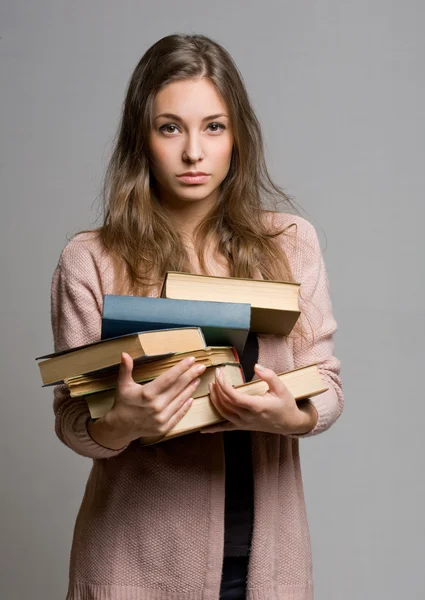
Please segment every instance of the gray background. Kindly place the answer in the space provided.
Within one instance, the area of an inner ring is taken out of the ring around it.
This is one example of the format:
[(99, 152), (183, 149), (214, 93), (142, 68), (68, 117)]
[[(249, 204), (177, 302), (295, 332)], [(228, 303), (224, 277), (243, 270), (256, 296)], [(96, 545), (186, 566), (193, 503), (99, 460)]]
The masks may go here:
[(229, 49), (241, 71), (264, 131), (268, 163), (273, 177), (307, 211), (303, 213), (318, 229), (329, 275), (337, 325), (336, 354), (341, 360), (346, 405), (342, 417), (330, 431), (301, 443), (306, 499), (312, 538), (317, 600), (420, 599), (425, 597), (424, 558), (424, 404), (422, 376), (424, 361), (424, 215), (425, 167), (424, 2), (411, 0), (236, 2), (181, 2), (2, 0), (0, 15), (1, 321), (1, 570), (0, 597), (5, 600), (57, 600), (65, 597), (72, 530), (91, 462), (63, 446), (54, 435), (51, 391), (42, 389), (34, 356), (51, 351), (50, 279), (67, 235), (95, 223), (95, 205), (129, 76), (144, 51), (160, 37), (177, 32), (208, 34)]

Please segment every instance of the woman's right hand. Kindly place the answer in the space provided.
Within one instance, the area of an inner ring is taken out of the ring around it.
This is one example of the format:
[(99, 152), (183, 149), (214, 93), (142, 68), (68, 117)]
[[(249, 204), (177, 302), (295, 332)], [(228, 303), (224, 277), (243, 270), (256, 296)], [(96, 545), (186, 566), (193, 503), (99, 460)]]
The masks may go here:
[(185, 415), (192, 403), (192, 395), (199, 384), (199, 375), (206, 369), (205, 365), (195, 364), (194, 357), (185, 358), (152, 381), (142, 385), (135, 382), (132, 376), (133, 366), (133, 360), (128, 353), (122, 353), (117, 382), (114, 405), (105, 416), (89, 424), (89, 432), (92, 438), (100, 444), (113, 449), (119, 449), (138, 437), (155, 437), (165, 435)]

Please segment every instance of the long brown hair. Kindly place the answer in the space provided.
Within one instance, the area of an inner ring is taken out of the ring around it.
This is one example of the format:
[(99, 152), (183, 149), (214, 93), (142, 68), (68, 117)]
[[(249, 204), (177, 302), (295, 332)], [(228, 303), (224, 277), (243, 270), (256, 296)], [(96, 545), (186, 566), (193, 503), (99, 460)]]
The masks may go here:
[(152, 105), (156, 93), (171, 82), (193, 78), (208, 78), (214, 85), (228, 108), (234, 139), (230, 168), (220, 187), (217, 204), (198, 226), (195, 235), (195, 246), (202, 272), (209, 273), (204, 254), (205, 242), (212, 235), (218, 242), (218, 252), (228, 263), (232, 277), (255, 277), (257, 272), (265, 279), (294, 281), (286, 254), (278, 237), (289, 234), (288, 228), (276, 227), (269, 217), (275, 212), (296, 212), (293, 200), (270, 179), (265, 160), (262, 133), (238, 69), (228, 52), (218, 43), (203, 35), (172, 34), (162, 38), (147, 50), (137, 65), (129, 82), (113, 152), (105, 177), (103, 192), (103, 224), (97, 231), (105, 249), (113, 257), (115, 277), (115, 293), (145, 295), (154, 287), (159, 288), (167, 270), (191, 272), (192, 268), (189, 257), (179, 233), (174, 229), (164, 206), (159, 202), (150, 168), (148, 141), (153, 122)]

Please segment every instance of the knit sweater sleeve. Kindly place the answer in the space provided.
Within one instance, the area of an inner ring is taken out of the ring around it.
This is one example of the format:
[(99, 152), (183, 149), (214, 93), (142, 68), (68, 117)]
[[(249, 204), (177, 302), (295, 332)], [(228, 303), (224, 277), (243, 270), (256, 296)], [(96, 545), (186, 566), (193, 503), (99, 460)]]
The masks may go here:
[(337, 330), (337, 323), (333, 315), (328, 276), (318, 237), (314, 226), (305, 219), (301, 219), (301, 237), (303, 241), (298, 260), (300, 270), (298, 275), (300, 283), (300, 305), (302, 324), (305, 331), (305, 339), (299, 336), (294, 339), (294, 369), (316, 363), (323, 380), (329, 390), (309, 399), (318, 412), (318, 420), (314, 428), (305, 434), (295, 434), (291, 436), (297, 438), (314, 436), (328, 429), (338, 418), (343, 410), (344, 400), (341, 380), (339, 376), (340, 372), (340, 362), (334, 355), (334, 335)]
[[(100, 340), (103, 296), (101, 285), (101, 271), (98, 264), (97, 255), (92, 246), (81, 234), (72, 239), (63, 249), (53, 275), (51, 289), (51, 321), (55, 351), (63, 350)], [(55, 417), (55, 431), (61, 441), (80, 455), (95, 459), (109, 458), (120, 454), (125, 448), (114, 450), (104, 447), (95, 442), (88, 433), (87, 426), (90, 416), (87, 404), (84, 398), (71, 398), (68, 388), (64, 385), (57, 385), (54, 389), (54, 399), (53, 406)]]

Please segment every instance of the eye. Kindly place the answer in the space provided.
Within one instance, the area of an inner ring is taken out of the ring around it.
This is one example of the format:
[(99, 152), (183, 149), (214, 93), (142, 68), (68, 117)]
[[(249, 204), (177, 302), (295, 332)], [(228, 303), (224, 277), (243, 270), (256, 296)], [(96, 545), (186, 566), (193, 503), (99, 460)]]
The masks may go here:
[(208, 127), (215, 126), (213, 127), (218, 127), (219, 129), (215, 129), (214, 132), (218, 131), (220, 129), (223, 130), (225, 129), (225, 126), (223, 124), (215, 122), (208, 124)]
[[(164, 124), (158, 129), (161, 131), (167, 134), (169, 134), (174, 135), (174, 130), (177, 130), (177, 126), (174, 124)], [(216, 134), (218, 131), (223, 130), (226, 128), (223, 124), (217, 122), (213, 122), (208, 125), (207, 129), (212, 127), (215, 128), (211, 131)], [(173, 131), (170, 131), (170, 129), (173, 130)]]
[(165, 133), (165, 129), (169, 129), (172, 128), (176, 129), (177, 128), (176, 125), (172, 124), (165, 124), (159, 128), (160, 131), (164, 131)]

